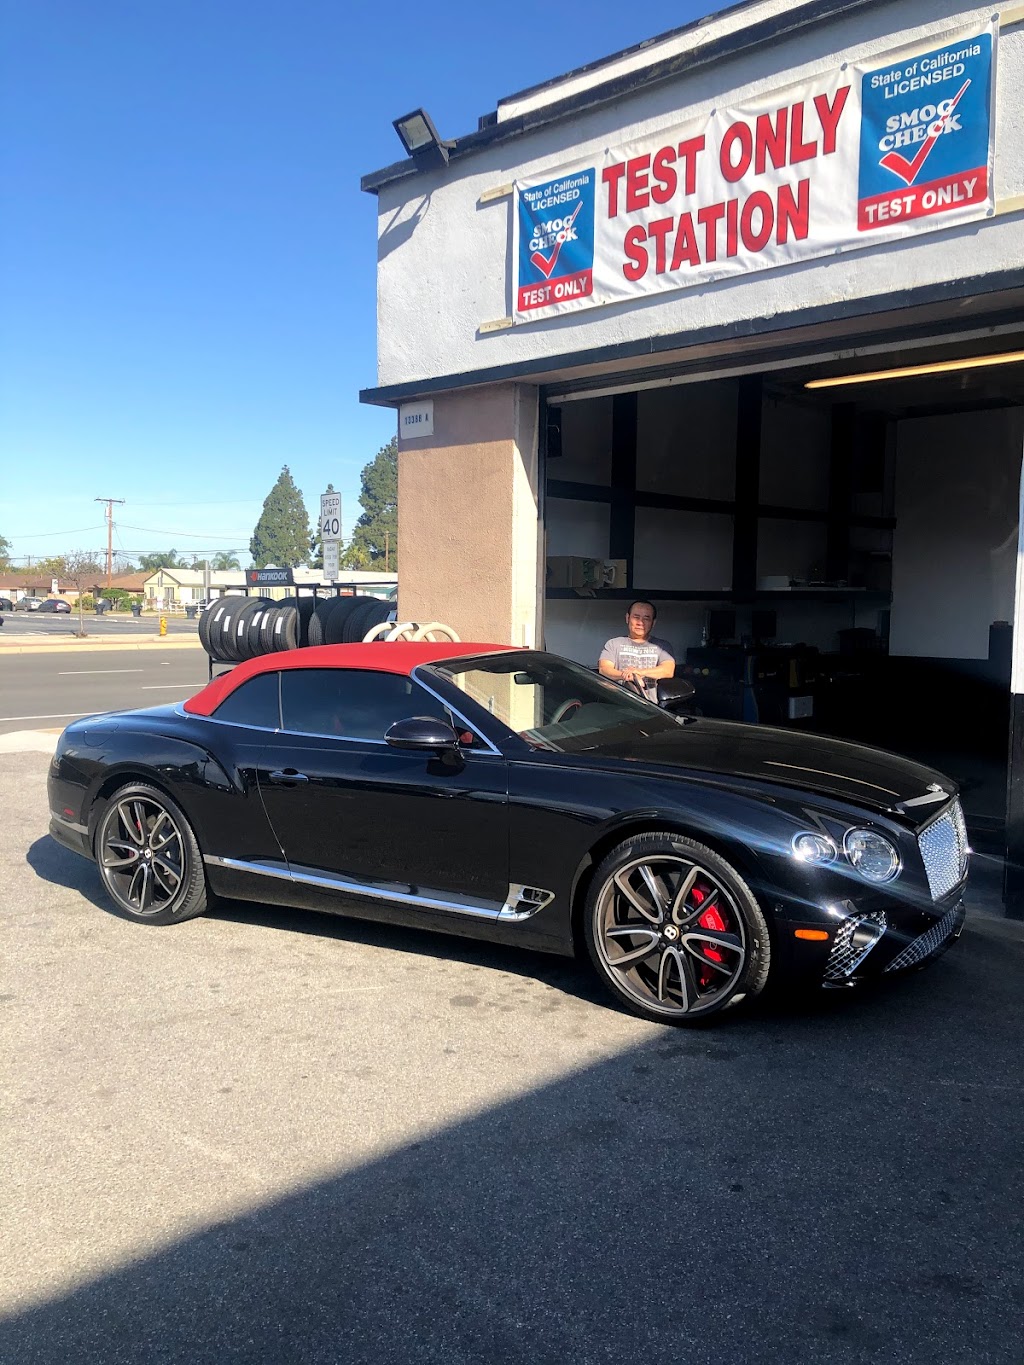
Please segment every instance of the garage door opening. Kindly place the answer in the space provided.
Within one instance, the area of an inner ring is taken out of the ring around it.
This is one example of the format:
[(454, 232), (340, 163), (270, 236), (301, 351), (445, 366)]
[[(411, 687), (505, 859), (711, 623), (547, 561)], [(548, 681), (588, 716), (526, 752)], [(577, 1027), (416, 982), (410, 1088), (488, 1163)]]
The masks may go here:
[[(1001, 852), (1005, 831), (1011, 668), (1024, 414), (1024, 334), (856, 357), (813, 360), (773, 372), (706, 379), (669, 375), (631, 389), (551, 395), (546, 411), (546, 646), (593, 665), (606, 638), (623, 632), (623, 612), (633, 597), (648, 597), (658, 607), (657, 633), (667, 639), (705, 714), (827, 733), (903, 752), (958, 779), (974, 844)], [(986, 363), (995, 353), (1021, 355), (1008, 363)]]

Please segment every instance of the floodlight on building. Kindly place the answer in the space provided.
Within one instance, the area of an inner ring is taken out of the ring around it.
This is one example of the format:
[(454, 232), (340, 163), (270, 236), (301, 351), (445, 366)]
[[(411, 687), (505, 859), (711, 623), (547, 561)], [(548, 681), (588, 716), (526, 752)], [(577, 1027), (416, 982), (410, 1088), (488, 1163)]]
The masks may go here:
[(889, 380), (893, 380), (976, 369), (1009, 364), (1024, 363), (1024, 350), (1006, 353), (958, 359), (880, 371), (876, 371), (812, 380), (805, 383), (804, 387), (809, 390)]
[(429, 115), (424, 109), (417, 109), (393, 121), (393, 125), (408, 155), (419, 161), (429, 161), (435, 164), (447, 164), (450, 145), (441, 139)]

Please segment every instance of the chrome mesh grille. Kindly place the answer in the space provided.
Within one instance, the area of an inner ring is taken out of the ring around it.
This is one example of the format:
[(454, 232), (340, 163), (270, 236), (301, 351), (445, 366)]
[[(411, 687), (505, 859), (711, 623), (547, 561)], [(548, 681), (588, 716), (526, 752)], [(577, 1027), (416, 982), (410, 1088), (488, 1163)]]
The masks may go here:
[(824, 980), (828, 982), (839, 982), (849, 979), (874, 947), (885, 932), (887, 921), (885, 912), (879, 911), (856, 915), (852, 915), (845, 919), (837, 931), (824, 973)]
[(962, 914), (962, 909), (958, 906), (951, 910), (939, 921), (905, 947), (886, 967), (886, 972), (901, 970), (913, 966), (940, 948), (953, 933)]
[(919, 834), (918, 841), (933, 901), (940, 899), (953, 890), (966, 874), (969, 849), (965, 824), (959, 800), (955, 800), (942, 815)]

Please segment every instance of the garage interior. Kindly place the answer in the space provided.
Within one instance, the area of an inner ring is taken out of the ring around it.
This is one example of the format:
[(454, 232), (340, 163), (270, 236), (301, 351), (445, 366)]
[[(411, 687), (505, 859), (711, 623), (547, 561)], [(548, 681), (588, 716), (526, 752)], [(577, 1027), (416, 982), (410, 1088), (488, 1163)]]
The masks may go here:
[[(593, 666), (605, 638), (623, 632), (624, 607), (635, 597), (649, 597), (659, 609), (654, 633), (667, 638), (704, 714), (794, 727), (890, 748), (929, 763), (960, 781), (974, 847), (996, 853), (1005, 847), (1011, 666), (1024, 418), (1024, 333), (1009, 325), (952, 338), (920, 338), (762, 365), (757, 373), (674, 373), (593, 380), (546, 391), (543, 431), (547, 580), (545, 646)], [(612, 561), (604, 587), (566, 581), (568, 558)]]

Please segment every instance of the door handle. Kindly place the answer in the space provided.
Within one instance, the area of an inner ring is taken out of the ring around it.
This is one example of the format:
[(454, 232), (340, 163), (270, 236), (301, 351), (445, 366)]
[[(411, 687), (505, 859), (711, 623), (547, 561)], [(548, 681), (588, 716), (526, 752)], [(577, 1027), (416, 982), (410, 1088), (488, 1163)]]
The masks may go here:
[(308, 783), (308, 776), (294, 769), (272, 770), (268, 775), (268, 780), (274, 784), (292, 787)]

